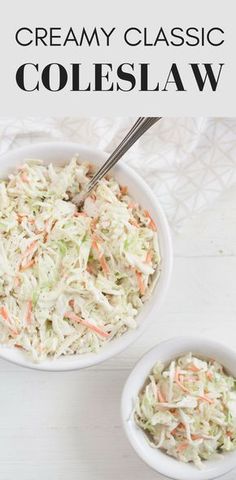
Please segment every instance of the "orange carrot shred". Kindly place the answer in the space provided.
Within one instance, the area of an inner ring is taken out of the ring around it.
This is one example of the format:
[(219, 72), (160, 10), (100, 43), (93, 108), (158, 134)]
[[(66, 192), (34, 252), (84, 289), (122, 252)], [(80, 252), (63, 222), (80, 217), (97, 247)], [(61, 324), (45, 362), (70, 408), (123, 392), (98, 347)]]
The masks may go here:
[(12, 337), (15, 337), (19, 335), (19, 332), (10, 328), (9, 330)]
[(144, 211), (145, 216), (149, 219), (149, 227), (154, 231), (158, 230), (157, 229), (156, 225), (154, 221), (147, 210)]
[(165, 403), (166, 401), (166, 400), (162, 392), (160, 391), (158, 391), (158, 398), (161, 403)]
[(98, 252), (99, 252), (99, 248), (96, 240), (93, 239), (92, 244), (92, 248)]
[(198, 440), (203, 438), (201, 435), (197, 434), (191, 434), (192, 441), (193, 440)]
[(3, 318), (4, 320), (9, 321), (9, 318), (7, 310), (5, 306), (2, 306), (0, 309), (0, 314)]
[(126, 186), (120, 186), (120, 190), (122, 194), (122, 195), (126, 195), (128, 192), (128, 187)]
[(21, 180), (25, 183), (29, 183), (29, 180), (27, 175), (25, 171), (22, 170), (20, 174), (20, 176)]
[(20, 270), (20, 272), (23, 272), (34, 265), (35, 263), (35, 259), (33, 259), (28, 262), (29, 263), (24, 264), (24, 266), (21, 265)]
[(85, 213), (87, 212), (76, 212), (78, 211), (74, 212), (74, 216), (77, 217), (87, 217), (89, 216)]
[(103, 239), (97, 234), (93, 234), (93, 239), (98, 243), (102, 243), (103, 241)]
[(215, 401), (211, 399), (206, 395), (201, 395), (203, 396), (198, 396), (198, 398), (209, 403), (209, 404), (213, 404), (214, 402)]
[(140, 226), (137, 220), (135, 219), (130, 219), (129, 222), (130, 224), (138, 228), (140, 227)]
[(191, 394), (190, 390), (185, 387), (181, 382), (179, 379), (179, 374), (178, 369), (176, 369), (175, 376), (175, 381), (178, 386), (185, 392)]
[(30, 301), (32, 300), (28, 301), (26, 315), (26, 319), (25, 317), (26, 322), (28, 325), (32, 323), (32, 301)]
[(78, 323), (80, 323), (88, 328), (92, 330), (96, 333), (102, 336), (107, 338), (109, 335), (109, 334), (100, 328), (83, 319), (74, 313), (72, 312), (66, 312), (64, 316)]
[(88, 273), (92, 274), (96, 274), (96, 272), (92, 265), (91, 264), (87, 264), (87, 268), (86, 269)]
[(24, 253), (23, 251), (22, 258), (22, 259), (26, 258), (29, 255), (34, 253), (34, 250), (36, 250), (37, 242), (38, 244), (37, 240), (34, 240), (26, 249)]
[(187, 370), (189, 370), (193, 372), (199, 372), (200, 370), (201, 369), (193, 364), (190, 364), (187, 368)]
[(129, 204), (128, 202), (128, 208), (131, 209), (132, 209), (136, 208), (136, 204), (134, 202), (130, 202)]
[(18, 287), (20, 283), (20, 281), (19, 277), (16, 276), (14, 279), (14, 287)]
[(136, 274), (138, 285), (139, 289), (141, 294), (144, 295), (145, 291), (145, 286), (143, 280), (142, 273), (136, 270), (135, 272)]
[(178, 452), (182, 452), (183, 451), (187, 448), (189, 444), (186, 442), (182, 442), (184, 443), (179, 444), (176, 449)]

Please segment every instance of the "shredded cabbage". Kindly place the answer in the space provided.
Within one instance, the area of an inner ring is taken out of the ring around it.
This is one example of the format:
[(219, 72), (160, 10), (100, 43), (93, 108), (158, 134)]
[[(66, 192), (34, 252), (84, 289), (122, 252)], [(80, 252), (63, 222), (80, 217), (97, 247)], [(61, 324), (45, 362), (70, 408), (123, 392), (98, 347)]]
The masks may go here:
[(61, 355), (81, 354), (98, 351), (105, 344), (130, 329), (136, 327), (136, 317), (143, 304), (149, 297), (160, 272), (160, 259), (156, 226), (150, 215), (129, 197), (126, 187), (121, 187), (114, 178), (103, 179), (93, 193), (86, 200), (82, 211), (78, 212), (71, 200), (74, 195), (81, 191), (92, 175), (92, 167), (88, 164), (80, 164), (75, 156), (66, 166), (45, 165), (39, 160), (29, 160), (6, 180), (0, 181), (0, 344), (20, 348), (29, 354), (34, 361), (40, 361), (48, 356), (57, 357)]
[(162, 363), (156, 363), (144, 387), (137, 398), (134, 414), (135, 422), (146, 432), (148, 442), (155, 448), (160, 448), (168, 454), (184, 462), (193, 462), (197, 467), (202, 468), (202, 460), (206, 460), (224, 452), (234, 450), (236, 446), (236, 380), (225, 372), (222, 366), (215, 361), (202, 360), (189, 353), (173, 361), (166, 369)]

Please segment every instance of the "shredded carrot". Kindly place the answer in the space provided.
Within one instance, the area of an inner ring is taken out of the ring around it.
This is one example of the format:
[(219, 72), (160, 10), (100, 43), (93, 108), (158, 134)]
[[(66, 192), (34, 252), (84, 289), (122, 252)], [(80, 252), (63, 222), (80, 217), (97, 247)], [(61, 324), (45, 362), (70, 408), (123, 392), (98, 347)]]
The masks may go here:
[(16, 276), (14, 279), (14, 287), (18, 287), (20, 283), (20, 281), (19, 277)]
[(153, 251), (151, 250), (150, 249), (147, 253), (145, 261), (147, 263), (151, 263), (153, 256)]
[(97, 234), (93, 234), (93, 240), (94, 240), (98, 243), (102, 243), (103, 241), (103, 239)]
[(189, 445), (187, 442), (184, 442), (180, 444), (176, 447), (176, 449), (179, 453), (180, 452), (184, 451)]
[(55, 222), (54, 220), (51, 226), (51, 232), (53, 230), (55, 226), (58, 221), (59, 220), (55, 220)]
[(126, 186), (120, 186), (120, 191), (122, 195), (126, 195), (128, 192), (128, 187)]
[(35, 263), (35, 259), (30, 260), (28, 263), (27, 263), (23, 265), (21, 265), (20, 270), (20, 272), (22, 272), (33, 266)]
[(104, 241), (99, 236), (94, 234), (93, 237), (92, 244), (92, 248), (98, 252), (99, 256), (99, 261), (103, 271), (106, 274), (108, 274), (110, 270), (106, 260), (104, 254), (100, 252), (99, 246), (99, 242), (100, 242)]
[(129, 204), (128, 202), (128, 208), (131, 209), (132, 209), (136, 208), (136, 204), (134, 202), (130, 202)]
[(43, 243), (47, 243), (49, 237), (49, 233), (47, 232), (46, 232), (43, 239)]
[(205, 438), (204, 437), (198, 434), (191, 434), (192, 441), (193, 440), (197, 440)]
[(25, 183), (29, 183), (29, 180), (27, 175), (25, 171), (22, 170), (20, 174), (20, 176), (21, 180)]
[(180, 381), (179, 378), (179, 374), (178, 369), (176, 369), (175, 376), (175, 381), (178, 386), (185, 392), (191, 394), (190, 390), (185, 387)]
[(135, 219), (130, 219), (129, 222), (130, 224), (138, 228), (140, 227), (140, 226), (137, 220)]
[(210, 380), (214, 379), (213, 378), (213, 373), (212, 372), (208, 370), (206, 373), (207, 378)]
[(44, 227), (46, 232), (49, 233), (50, 229), (49, 225), (50, 223), (48, 218), (44, 223), (46, 225)]
[(37, 243), (38, 243), (36, 239), (35, 241), (34, 241), (27, 247), (25, 251), (22, 255), (22, 259), (26, 258), (26, 257), (34, 252), (35, 249), (36, 251)]
[(21, 213), (17, 213), (18, 224), (19, 223), (21, 224), (24, 218), (27, 218), (29, 223), (32, 224), (36, 223), (35, 222), (35, 219), (33, 218), (28, 218), (28, 215), (26, 214)]
[(94, 268), (91, 264), (87, 264), (87, 268), (86, 269), (88, 273), (93, 274), (94, 274), (95, 276), (96, 272)]
[(43, 243), (46, 243), (48, 240), (50, 229), (49, 222), (48, 218), (45, 222), (45, 226), (43, 231), (44, 233)]
[(43, 233), (44, 231), (44, 229), (38, 230), (40, 229), (35, 228), (34, 232), (36, 233), (34, 234), (38, 234), (36, 235)]
[(39, 233), (41, 233), (45, 232), (44, 234), (43, 243), (46, 243), (48, 241), (49, 235), (52, 230), (56, 224), (57, 222), (57, 220), (54, 221), (51, 225), (50, 227), (49, 222), (49, 220), (46, 220), (45, 225), (45, 230), (39, 231)]
[(97, 241), (94, 239), (93, 238), (92, 244), (92, 248), (98, 252), (99, 252), (99, 249)]
[(187, 370), (189, 370), (193, 372), (199, 372), (200, 370), (200, 368), (199, 368), (193, 364), (190, 364), (187, 368)]
[(27, 218), (27, 215), (26, 214), (18, 213), (17, 216), (18, 223), (20, 223), (21, 224), (24, 218)]
[(179, 382), (176, 382), (181, 389), (185, 392), (189, 394), (191, 394), (190, 390), (185, 387), (184, 385)]
[(28, 325), (32, 323), (32, 301), (30, 301), (32, 300), (28, 301), (26, 315), (25, 320)]
[(209, 404), (213, 404), (214, 402), (214, 400), (210, 399), (208, 396), (204, 395), (200, 396), (198, 396), (198, 398), (209, 403)]
[(145, 216), (149, 219), (149, 226), (152, 230), (156, 231), (157, 229), (156, 225), (154, 221), (147, 210), (144, 211)]
[(107, 338), (109, 335), (109, 334), (100, 328), (81, 318), (79, 316), (72, 312), (66, 312), (64, 316), (72, 320), (85, 326), (103, 337)]
[(11, 323), (10, 320), (7, 310), (5, 306), (2, 306), (0, 309), (0, 314), (3, 318), (4, 320), (8, 322), (8, 324), (10, 324), (8, 327), (11, 335), (14, 337), (18, 335), (18, 332), (13, 329), (10, 327)]
[(68, 303), (71, 307), (72, 308), (74, 309), (75, 304), (75, 300), (74, 299), (71, 299), (71, 301), (70, 299)]
[(2, 306), (0, 309), (0, 314), (3, 318), (4, 320), (9, 321), (9, 318), (7, 310), (5, 306)]
[(87, 213), (83, 212), (76, 212), (78, 211), (74, 212), (74, 216), (77, 217), (88, 217)]
[(135, 272), (137, 279), (139, 289), (141, 294), (144, 295), (145, 293), (145, 286), (143, 280), (142, 273), (136, 270)]
[(19, 332), (15, 330), (11, 329), (9, 329), (10, 333), (12, 337), (15, 337), (19, 335)]
[(162, 392), (159, 390), (158, 392), (158, 396), (159, 402), (164, 403), (166, 402), (166, 399)]

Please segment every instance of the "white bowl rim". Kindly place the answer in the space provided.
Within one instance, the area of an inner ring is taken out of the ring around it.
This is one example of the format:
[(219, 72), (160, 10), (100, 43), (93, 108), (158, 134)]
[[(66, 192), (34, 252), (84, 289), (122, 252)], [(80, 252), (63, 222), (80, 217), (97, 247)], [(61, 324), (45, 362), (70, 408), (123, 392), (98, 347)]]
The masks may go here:
[(172, 359), (176, 358), (182, 354), (192, 351), (200, 356), (207, 358), (214, 358), (220, 362), (235, 378), (236, 376), (236, 351), (222, 343), (199, 336), (181, 336), (179, 337), (174, 337), (160, 343), (144, 354), (136, 364), (129, 375), (124, 386), (121, 399), (121, 415), (123, 427), (127, 437), (133, 448), (142, 460), (154, 470), (169, 478), (177, 480), (210, 480), (221, 476), (236, 467), (236, 451), (228, 452), (221, 459), (207, 460), (204, 464), (204, 469), (200, 470), (190, 462), (186, 464), (175, 459), (160, 450), (153, 449), (146, 441), (145, 434), (140, 428), (135, 425), (132, 415), (134, 400), (138, 392), (142, 387), (155, 362), (162, 359), (167, 363)]
[[(173, 254), (171, 236), (169, 226), (164, 211), (158, 200), (150, 188), (142, 178), (130, 167), (121, 160), (114, 169), (114, 176), (117, 169), (126, 173), (134, 179), (134, 184), (138, 185), (143, 192), (149, 197), (151, 206), (158, 210), (158, 222), (161, 227), (161, 231), (165, 239), (165, 247), (168, 254), (165, 258), (165, 283), (162, 284), (162, 291), (159, 287), (159, 300), (150, 309), (144, 321), (133, 331), (130, 330), (120, 338), (110, 343), (108, 352), (104, 346), (98, 353), (60, 357), (57, 359), (48, 359), (40, 363), (34, 363), (20, 352), (3, 346), (0, 347), (0, 357), (15, 364), (26, 367), (38, 370), (51, 371), (69, 371), (94, 366), (116, 355), (121, 352), (140, 337), (152, 322), (151, 313), (159, 311), (167, 292), (170, 282), (173, 263)], [(0, 162), (6, 163), (13, 157), (24, 156), (24, 158), (41, 157), (42, 153), (38, 155), (37, 152), (44, 151), (49, 153), (59, 149), (68, 150), (68, 156), (76, 153), (97, 156), (104, 161), (108, 155), (105, 151), (74, 142), (56, 141), (51, 142), (45, 142), (35, 143), (12, 150), (0, 156)], [(151, 298), (156, 295), (154, 292)], [(13, 168), (16, 163), (14, 162)]]

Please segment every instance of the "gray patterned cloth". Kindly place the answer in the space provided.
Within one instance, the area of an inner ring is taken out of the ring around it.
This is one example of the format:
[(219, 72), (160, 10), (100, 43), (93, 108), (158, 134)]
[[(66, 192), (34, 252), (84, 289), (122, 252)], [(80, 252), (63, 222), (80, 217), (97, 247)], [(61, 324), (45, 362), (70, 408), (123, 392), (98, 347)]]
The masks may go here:
[[(179, 230), (186, 220), (210, 205), (219, 195), (236, 182), (236, 118), (180, 118), (164, 118), (141, 138), (126, 155), (125, 159), (129, 165), (142, 175), (160, 200), (165, 210), (171, 225), (175, 230)], [(32, 143), (51, 141), (70, 141), (86, 144), (110, 152), (119, 142), (133, 123), (135, 119), (118, 117), (110, 118), (84, 118), (80, 117), (42, 118), (37, 117), (21, 119), (0, 118), (0, 156), (9, 150)]]

